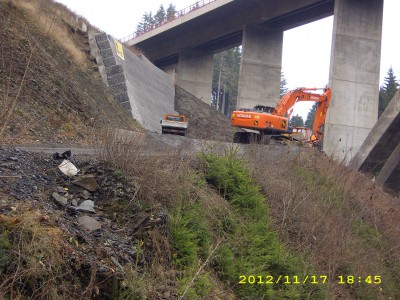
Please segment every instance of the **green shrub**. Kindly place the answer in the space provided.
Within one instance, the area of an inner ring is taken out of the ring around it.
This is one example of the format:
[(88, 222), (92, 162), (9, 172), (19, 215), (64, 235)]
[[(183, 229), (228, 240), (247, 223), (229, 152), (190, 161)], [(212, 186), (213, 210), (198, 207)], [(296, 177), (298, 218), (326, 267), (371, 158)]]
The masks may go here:
[(234, 254), (233, 253), (229, 246), (230, 245), (225, 244), (220, 247), (214, 259), (214, 268), (217, 272), (219, 274), (220, 278), (229, 282), (230, 281), (234, 284), (236, 283), (237, 277), (237, 272)]
[(198, 258), (206, 259), (209, 253), (211, 242), (210, 230), (207, 225), (206, 218), (203, 213), (201, 206), (195, 203), (182, 208), (177, 208), (171, 215), (170, 229), (171, 233), (172, 248), (175, 254), (174, 256), (174, 260), (177, 266), (181, 268), (184, 267), (189, 267), (194, 265)]
[(206, 166), (206, 173), (205, 175), (206, 181), (216, 187), (222, 196), (230, 200), (234, 196), (232, 195), (238, 194), (241, 189), (248, 186), (252, 181), (246, 169), (244, 168), (242, 163), (238, 159), (230, 157), (221, 157), (211, 154), (202, 156)]
[(181, 269), (185, 267), (193, 267), (196, 263), (198, 248), (198, 238), (194, 229), (190, 225), (190, 217), (183, 215), (179, 212), (174, 215), (170, 216), (170, 226), (171, 238), (172, 254), (174, 263)]
[(220, 216), (220, 227), (222, 230), (221, 234), (222, 233), (234, 234), (237, 228), (237, 223), (236, 225), (235, 221), (231, 215), (232, 214), (225, 214)]
[(194, 283), (194, 288), (196, 292), (196, 293), (199, 297), (203, 297), (207, 295), (211, 290), (212, 286), (210, 279), (207, 273), (205, 273), (195, 278)]
[(277, 278), (281, 275), (290, 277), (303, 275), (306, 266), (300, 258), (292, 255), (285, 249), (275, 233), (269, 226), (269, 210), (265, 200), (254, 180), (242, 161), (233, 156), (218, 156), (212, 155), (202, 155), (205, 167), (205, 177), (208, 183), (216, 188), (221, 195), (229, 201), (233, 209), (233, 213), (228, 216), (222, 217), (221, 223), (226, 241), (219, 249), (213, 260), (212, 266), (220, 278), (231, 286), (241, 299), (303, 299), (307, 298), (318, 299), (324, 299), (323, 288), (310, 285), (300, 285), (278, 283), (274, 284), (249, 284), (239, 284), (240, 276), (261, 276), (265, 279), (269, 275)]
[[(200, 299), (208, 295), (212, 288), (212, 284), (210, 279), (208, 273), (204, 273), (194, 278), (192, 285), (187, 289), (184, 299), (189, 300), (195, 300)], [(190, 274), (191, 276), (182, 277), (179, 281), (179, 285), (180, 287), (178, 292), (182, 296), (185, 290), (192, 280), (194, 275)]]
[(250, 217), (258, 219), (262, 218), (268, 214), (267, 206), (264, 203), (265, 197), (260, 192), (249, 172), (240, 160), (231, 156), (224, 156), (222, 157), (210, 154), (211, 155), (204, 155), (203, 159), (205, 163), (206, 169), (205, 177), (208, 183), (216, 187), (222, 196), (231, 201), (232, 204), (240, 209), (245, 209)]
[[(182, 295), (185, 289), (195, 275), (201, 263), (207, 259), (211, 243), (210, 229), (208, 226), (207, 219), (199, 202), (185, 205), (183, 204), (175, 208), (170, 214), (170, 222), (171, 242), (173, 257), (173, 261), (180, 271), (180, 276), (178, 284), (179, 293)], [(185, 299), (198, 299), (207, 295), (212, 288), (212, 284), (207, 273), (203, 273), (196, 277), (192, 285), (186, 293)]]

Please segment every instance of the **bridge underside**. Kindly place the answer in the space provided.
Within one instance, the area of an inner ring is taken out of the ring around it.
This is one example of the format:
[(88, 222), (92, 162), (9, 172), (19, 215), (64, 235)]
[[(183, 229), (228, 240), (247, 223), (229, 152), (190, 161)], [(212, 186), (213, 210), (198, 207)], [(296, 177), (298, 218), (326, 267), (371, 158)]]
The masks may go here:
[(178, 63), (181, 49), (188, 49), (213, 54), (242, 44), (243, 34), (246, 25), (256, 26), (265, 30), (282, 31), (290, 29), (333, 15), (334, 9), (334, 0), (302, 0), (298, 1), (266, 0), (255, 1), (241, 0), (235, 0), (225, 5), (185, 22), (170, 27), (154, 36), (146, 37), (145, 33), (137, 43), (133, 40), (128, 42), (128, 45), (134, 45), (143, 51), (148, 59), (161, 68)]

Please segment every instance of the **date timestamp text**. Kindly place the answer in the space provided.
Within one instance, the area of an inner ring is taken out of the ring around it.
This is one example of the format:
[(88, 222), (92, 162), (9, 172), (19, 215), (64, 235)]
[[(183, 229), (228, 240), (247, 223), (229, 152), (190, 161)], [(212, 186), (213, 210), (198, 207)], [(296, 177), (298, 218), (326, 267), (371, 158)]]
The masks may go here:
[[(239, 284), (301, 284), (326, 284), (328, 280), (328, 275), (305, 275), (301, 276), (293, 275), (280, 275), (276, 276), (268, 275), (260, 276), (262, 275), (240, 275), (239, 278)], [(377, 275), (362, 276), (344, 275), (339, 275), (329, 282), (335, 282), (338, 284), (346, 284), (350, 285), (367, 283), (365, 284), (373, 284), (377, 285), (382, 283), (381, 276)]]

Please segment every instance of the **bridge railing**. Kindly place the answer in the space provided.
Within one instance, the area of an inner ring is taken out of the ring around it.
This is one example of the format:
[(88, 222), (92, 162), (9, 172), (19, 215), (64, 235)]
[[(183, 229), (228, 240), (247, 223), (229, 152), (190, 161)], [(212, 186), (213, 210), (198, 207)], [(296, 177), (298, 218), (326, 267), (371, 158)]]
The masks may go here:
[(193, 4), (181, 10), (176, 12), (173, 16), (165, 17), (163, 21), (149, 26), (146, 29), (139, 32), (138, 31), (131, 34), (120, 39), (119, 42), (124, 43), (135, 38), (153, 30), (170, 22), (176, 19), (184, 16), (192, 12), (213, 2), (218, 1), (216, 0), (200, 0), (198, 1), (197, 1)]

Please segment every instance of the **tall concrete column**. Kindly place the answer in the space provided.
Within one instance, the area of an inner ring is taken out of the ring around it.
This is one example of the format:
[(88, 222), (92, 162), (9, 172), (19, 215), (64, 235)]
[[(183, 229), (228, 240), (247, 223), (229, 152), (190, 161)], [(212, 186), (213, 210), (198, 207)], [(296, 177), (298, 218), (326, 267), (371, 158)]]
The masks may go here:
[(335, 0), (333, 35), (329, 80), (329, 84), (332, 89), (332, 98), (326, 121), (324, 140), (324, 150), (328, 154), (347, 163), (357, 152), (377, 120), (378, 112), (379, 76), (380, 67), (381, 45), (383, 10), (383, 0)]
[(275, 107), (279, 100), (283, 41), (283, 31), (271, 31), (255, 27), (247, 26), (243, 29), (242, 52), (239, 79), (237, 108), (252, 108), (257, 104)]
[(188, 50), (180, 51), (178, 69), (176, 80), (176, 84), (178, 85), (206, 103), (210, 105), (211, 99), (213, 68), (213, 55), (207, 54), (201, 52)]

